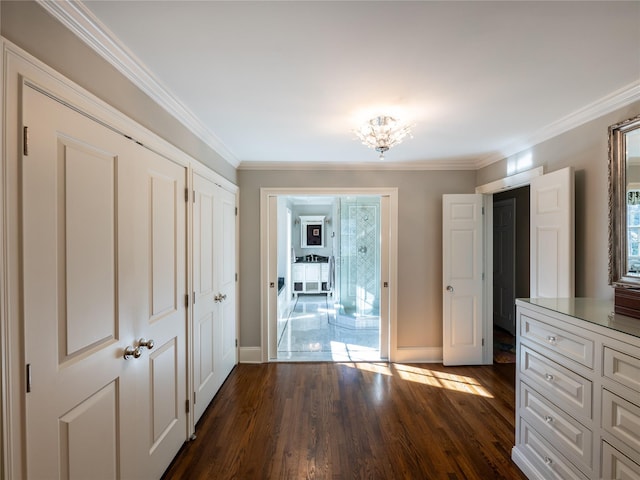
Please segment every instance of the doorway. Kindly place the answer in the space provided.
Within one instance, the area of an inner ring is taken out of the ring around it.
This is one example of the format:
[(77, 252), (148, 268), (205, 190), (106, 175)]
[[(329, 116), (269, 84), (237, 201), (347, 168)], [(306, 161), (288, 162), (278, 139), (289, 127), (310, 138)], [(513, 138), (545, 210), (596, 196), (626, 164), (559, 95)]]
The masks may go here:
[[(294, 189), (266, 189), (261, 189), (261, 208), (262, 310), (263, 340), (262, 361), (280, 361), (279, 349), (288, 341), (287, 320), (309, 319), (312, 311), (322, 315), (323, 323), (337, 329), (366, 332), (369, 336), (375, 331), (374, 347), (360, 339), (360, 346), (352, 342), (330, 343), (324, 358), (317, 354), (315, 360), (324, 361), (367, 360), (388, 360), (394, 344), (397, 289), (397, 188), (370, 188), (348, 189), (324, 188)], [(291, 247), (283, 240), (291, 236)], [(287, 221), (287, 209), (292, 212)], [(347, 351), (346, 357), (337, 353)], [(294, 203), (304, 205), (297, 209)], [(282, 358), (291, 362), (295, 358)], [(289, 197), (297, 199), (288, 203)], [(303, 239), (303, 234), (312, 236)]]
[(530, 186), (526, 186), (494, 194), (493, 199), (493, 346), (495, 363), (515, 363), (515, 298), (528, 298), (530, 294)]
[(282, 248), (282, 241), (278, 243), (277, 361), (380, 361), (381, 231), (381, 197), (377, 195), (342, 195), (338, 196), (284, 195), (278, 197), (278, 238), (287, 238), (286, 249)]

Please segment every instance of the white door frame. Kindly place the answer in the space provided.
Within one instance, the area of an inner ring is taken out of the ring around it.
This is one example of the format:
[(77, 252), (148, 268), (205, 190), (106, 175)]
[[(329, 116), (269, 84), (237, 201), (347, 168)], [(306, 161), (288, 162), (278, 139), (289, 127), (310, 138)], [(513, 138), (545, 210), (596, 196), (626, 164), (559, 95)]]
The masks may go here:
[[(265, 363), (270, 361), (269, 356), (269, 308), (273, 308), (269, 300), (271, 282), (277, 284), (277, 275), (269, 271), (270, 263), (275, 267), (277, 263), (269, 262), (271, 252), (270, 237), (274, 237), (270, 231), (269, 206), (270, 199), (278, 196), (299, 195), (318, 195), (333, 196), (356, 195), (374, 195), (385, 196), (389, 198), (389, 236), (388, 240), (389, 250), (388, 275), (381, 278), (381, 282), (388, 281), (388, 309), (389, 321), (388, 342), (389, 361), (394, 361), (397, 355), (397, 282), (398, 236), (397, 232), (398, 218), (398, 188), (331, 188), (260, 188), (260, 237), (261, 321), (261, 361)], [(381, 340), (384, 341), (385, 335), (381, 331)], [(381, 272), (384, 276), (384, 265)]]

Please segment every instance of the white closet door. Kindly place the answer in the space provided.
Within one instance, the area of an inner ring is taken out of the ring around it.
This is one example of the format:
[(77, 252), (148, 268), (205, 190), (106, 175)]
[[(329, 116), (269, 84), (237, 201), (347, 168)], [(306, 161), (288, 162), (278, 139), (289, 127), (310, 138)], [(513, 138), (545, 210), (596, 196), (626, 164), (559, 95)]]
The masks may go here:
[[(22, 158), (23, 291), (25, 350), (25, 367), (30, 374), (30, 391), (25, 395), (26, 463), (28, 478), (106, 478), (159, 477), (186, 438), (185, 389), (185, 311), (178, 299), (184, 295), (184, 204), (175, 203), (184, 190), (184, 171), (141, 147), (25, 85), (23, 96), (23, 119), (29, 130), (29, 153)], [(141, 337), (155, 339), (155, 346), (136, 359), (124, 360), (123, 353), (126, 346), (135, 346)]]
[(219, 218), (216, 240), (216, 251), (220, 258), (219, 265), (217, 289), (220, 295), (221, 339), (220, 363), (223, 382), (237, 363), (237, 340), (236, 284), (236, 198), (234, 194), (220, 188), (218, 194)]
[(236, 322), (235, 241), (236, 237), (235, 222), (235, 196), (221, 188), (207, 178), (194, 174), (195, 201), (193, 211), (193, 263), (195, 299), (193, 332), (194, 338), (194, 386), (195, 390), (194, 421), (197, 422), (230, 372), (237, 362), (236, 333)]
[(135, 397), (135, 404), (131, 408), (136, 414), (129, 425), (136, 425), (134, 454), (125, 457), (135, 461), (136, 465), (122, 464), (130, 471), (137, 471), (137, 478), (159, 478), (184, 442), (187, 434), (186, 392), (186, 309), (185, 305), (186, 285), (186, 208), (184, 194), (186, 186), (186, 169), (138, 145), (134, 145), (136, 152), (125, 167), (127, 177), (120, 182), (119, 203), (120, 286), (119, 293), (122, 321), (132, 321), (134, 338), (122, 340), (138, 346), (143, 344), (142, 339), (152, 342), (151, 348), (142, 348), (141, 358), (128, 360), (131, 368), (123, 380), (122, 385), (125, 395)]

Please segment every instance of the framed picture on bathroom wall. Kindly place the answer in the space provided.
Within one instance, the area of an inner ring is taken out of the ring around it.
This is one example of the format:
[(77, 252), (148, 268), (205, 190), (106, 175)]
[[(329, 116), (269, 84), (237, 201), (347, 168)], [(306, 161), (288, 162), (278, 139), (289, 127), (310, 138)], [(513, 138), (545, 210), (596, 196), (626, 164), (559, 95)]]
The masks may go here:
[(301, 230), (301, 248), (324, 248), (324, 216), (300, 216)]

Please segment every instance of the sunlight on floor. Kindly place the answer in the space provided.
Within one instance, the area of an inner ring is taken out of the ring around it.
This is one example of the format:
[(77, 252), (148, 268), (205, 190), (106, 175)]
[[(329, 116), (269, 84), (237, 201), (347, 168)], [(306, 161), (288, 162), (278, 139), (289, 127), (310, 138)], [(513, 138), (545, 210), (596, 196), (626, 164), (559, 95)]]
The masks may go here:
[(452, 374), (431, 369), (400, 364), (372, 363), (366, 363), (346, 362), (341, 364), (348, 367), (389, 376), (397, 376), (402, 379), (438, 388), (443, 388), (449, 390), (476, 395), (488, 398), (494, 398), (492, 394), (476, 379), (472, 377)]

